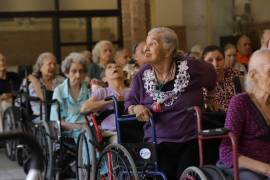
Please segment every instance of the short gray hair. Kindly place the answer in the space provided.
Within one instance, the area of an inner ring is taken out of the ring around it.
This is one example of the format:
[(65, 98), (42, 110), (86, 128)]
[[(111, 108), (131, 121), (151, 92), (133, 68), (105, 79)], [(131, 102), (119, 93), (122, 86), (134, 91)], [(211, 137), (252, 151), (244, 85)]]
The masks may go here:
[(153, 34), (157, 34), (160, 38), (162, 42), (166, 47), (166, 48), (171, 49), (173, 50), (173, 54), (175, 54), (177, 52), (178, 48), (178, 37), (176, 33), (171, 29), (167, 27), (158, 27), (151, 29), (148, 33), (148, 35)]
[(41, 53), (38, 57), (33, 69), (33, 75), (35, 75), (37, 77), (41, 77), (41, 73), (40, 71), (41, 67), (44, 63), (45, 59), (50, 58), (54, 58), (52, 59), (56, 60), (56, 58), (52, 53), (48, 52), (43, 52), (45, 53)]
[(86, 73), (87, 71), (87, 61), (85, 57), (79, 53), (75, 52), (70, 53), (67, 57), (66, 57), (62, 63), (61, 68), (62, 71), (65, 75), (69, 73), (71, 66), (74, 63), (78, 63), (82, 65), (83, 67), (84, 72)]
[[(106, 40), (102, 40), (98, 42), (97, 42), (92, 51), (92, 58), (95, 63), (99, 63), (99, 60), (102, 47), (106, 44), (109, 44), (113, 46), (113, 43), (112, 45), (111, 41)], [(114, 52), (113, 53), (114, 55)]]
[(248, 67), (248, 72), (245, 78), (245, 88), (246, 92), (251, 93), (253, 93), (257, 88), (256, 84), (255, 84), (253, 79), (250, 77), (249, 73), (250, 71), (255, 69), (255, 70), (259, 71), (258, 66), (256, 66), (256, 62), (257, 64), (260, 59), (258, 59), (258, 56), (266, 55), (266, 54), (270, 55), (270, 49), (260, 49), (256, 51), (255, 51), (252, 55), (249, 62), (248, 66), (249, 68)]

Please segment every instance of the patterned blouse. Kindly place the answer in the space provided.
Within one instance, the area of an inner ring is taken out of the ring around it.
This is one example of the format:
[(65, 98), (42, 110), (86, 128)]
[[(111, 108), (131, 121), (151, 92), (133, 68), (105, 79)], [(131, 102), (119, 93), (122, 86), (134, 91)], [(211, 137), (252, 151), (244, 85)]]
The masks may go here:
[[(235, 96), (231, 99), (229, 108), (228, 109), (225, 124), (225, 128), (228, 128), (234, 135), (238, 144), (238, 150), (240, 154), (259, 161), (270, 164), (270, 126), (266, 125), (266, 121), (260, 111), (257, 107), (253, 102), (250, 97), (247, 93), (242, 93)], [(230, 142), (228, 139), (224, 139), (221, 144), (219, 153), (220, 155), (220, 161), (227, 167), (232, 167), (232, 147)]]
[[(213, 98), (214, 103), (219, 105), (223, 108), (221, 109), (226, 112), (227, 111), (230, 99), (237, 93), (235, 93), (235, 89), (234, 78), (235, 78), (240, 76), (240, 72), (231, 68), (226, 68), (224, 72), (224, 81), (221, 82), (217, 81), (216, 83), (214, 99)], [(205, 99), (207, 99), (207, 92), (205, 89), (204, 92)]]

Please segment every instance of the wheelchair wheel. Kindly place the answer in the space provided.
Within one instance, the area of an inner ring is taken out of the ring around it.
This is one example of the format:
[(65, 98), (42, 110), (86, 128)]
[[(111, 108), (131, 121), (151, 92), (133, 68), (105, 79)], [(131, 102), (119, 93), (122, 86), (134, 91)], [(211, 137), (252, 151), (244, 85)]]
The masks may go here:
[(47, 121), (43, 120), (40, 124), (38, 124), (36, 129), (34, 130), (36, 131), (35, 134), (38, 141), (43, 150), (44, 165), (44, 169), (42, 175), (42, 179), (47, 180), (51, 180), (53, 176), (53, 171), (54, 165), (53, 154), (52, 139), (52, 135), (50, 127)]
[(94, 179), (95, 175), (96, 163), (96, 151), (94, 146), (91, 141), (94, 141), (94, 137), (92, 132), (88, 126), (85, 126), (82, 130), (79, 136), (77, 144), (77, 153), (76, 168), (77, 180), (85, 180)]
[(95, 175), (96, 180), (100, 180), (101, 179), (105, 180), (109, 179), (118, 180), (139, 180), (137, 169), (133, 160), (130, 154), (129, 153), (122, 145), (118, 144), (110, 144), (105, 148), (101, 154), (97, 164), (97, 167)]
[(207, 180), (207, 178), (203, 171), (199, 168), (194, 166), (191, 166), (184, 170), (180, 178), (180, 180)]
[(214, 179), (222, 180), (226, 180), (225, 176), (224, 175), (221, 170), (217, 167), (213, 165), (206, 165), (202, 167), (201, 168), (201, 169), (205, 174), (208, 180), (216, 180)]
[[(18, 108), (16, 107), (10, 107), (6, 109), (3, 116), (3, 131), (5, 132), (17, 130), (17, 121), (19, 121), (20, 116), (20, 112)], [(16, 147), (18, 143), (18, 141), (16, 140), (9, 140), (5, 142), (5, 153), (10, 160), (14, 161), (16, 158)]]

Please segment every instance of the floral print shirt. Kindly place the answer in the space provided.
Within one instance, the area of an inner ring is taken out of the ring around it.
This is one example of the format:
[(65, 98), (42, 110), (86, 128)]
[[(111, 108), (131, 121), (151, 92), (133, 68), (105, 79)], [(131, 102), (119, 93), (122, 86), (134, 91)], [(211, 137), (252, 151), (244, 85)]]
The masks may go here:
[[(214, 103), (221, 106), (222, 108), (221, 110), (226, 112), (227, 111), (230, 99), (236, 94), (235, 91), (235, 87), (234, 80), (235, 78), (240, 76), (240, 72), (231, 68), (226, 68), (224, 72), (224, 80), (222, 81), (217, 81), (216, 84), (215, 90), (215, 94), (213, 98)], [(204, 90), (204, 95), (206, 100), (208, 96), (206, 95), (208, 94), (206, 90)]]

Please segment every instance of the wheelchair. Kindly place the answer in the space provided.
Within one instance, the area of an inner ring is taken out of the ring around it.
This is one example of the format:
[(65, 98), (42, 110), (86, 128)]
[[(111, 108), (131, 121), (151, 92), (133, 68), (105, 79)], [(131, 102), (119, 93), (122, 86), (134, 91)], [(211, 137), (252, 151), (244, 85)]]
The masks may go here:
[(185, 169), (180, 178), (180, 180), (217, 180), (215, 179), (221, 180), (225, 180), (231, 177), (226, 177), (220, 169), (214, 165), (204, 165), (205, 160), (204, 158), (204, 154), (203, 141), (206, 140), (220, 139), (229, 138), (232, 144), (233, 156), (233, 179), (235, 180), (239, 180), (238, 158), (238, 155), (237, 144), (234, 136), (228, 129), (224, 128), (209, 129), (203, 130), (202, 125), (202, 113), (200, 108), (195, 106), (196, 107), (189, 108), (189, 110), (194, 112), (194, 114), (197, 118), (198, 143), (199, 145), (199, 154), (200, 166), (198, 167), (192, 166)]
[[(55, 127), (51, 124), (49, 120), (50, 114), (50, 107), (53, 103), (57, 104), (57, 102), (51, 100), (53, 92), (48, 90), (42, 85), (42, 89), (45, 100), (43, 102), (38, 98), (29, 96), (28, 84), (26, 82), (26, 87), (22, 90), (18, 92), (14, 95), (13, 101), (13, 105), (4, 112), (3, 123), (4, 130), (5, 132), (14, 130), (30, 134), (36, 138), (42, 148), (42, 152), (44, 157), (44, 170), (41, 174), (41, 178), (47, 180), (56, 179), (60, 179), (60, 172), (62, 172), (66, 169), (62, 167), (64, 154), (64, 150), (60, 149), (64, 143), (62, 143), (61, 130), (61, 121)], [(30, 168), (31, 156), (32, 151), (23, 143), (18, 140), (7, 140), (5, 144), (5, 151), (10, 160), (17, 160), (18, 164), (24, 167), (25, 174), (26, 172), (27, 174)], [(40, 114), (37, 116), (33, 115), (30, 102), (39, 102), (40, 110)], [(65, 150), (69, 148), (68, 152), (73, 152), (71, 153), (75, 158), (75, 148), (64, 147)], [(34, 120), (39, 119), (38, 122)], [(60, 116), (60, 110), (59, 112), (59, 118)]]
[[(13, 101), (12, 106), (6, 109), (4, 113), (3, 120), (3, 131), (5, 132), (15, 130), (25, 132), (32, 134), (34, 129), (33, 130), (34, 125), (32, 122), (32, 118), (38, 117), (33, 115), (30, 106), (30, 102), (34, 101), (39, 102), (40, 102), (39, 98), (33, 97), (31, 97), (26, 93), (22, 91), (16, 93), (17, 94), (13, 96)], [(19, 164), (20, 165), (24, 165), (23, 164), (26, 157), (25, 151), (23, 154), (22, 149), (23, 145), (17, 140), (8, 140), (5, 144), (5, 151), (8, 158), (12, 160), (17, 160)], [(15, 101), (18, 101), (16, 107), (15, 105)], [(24, 99), (25, 101), (22, 100)]]
[[(65, 132), (61, 129), (61, 124), (60, 103), (56, 99), (52, 100), (48, 100), (45, 108), (46, 113), (45, 114), (47, 117), (42, 121), (41, 126), (40, 132), (41, 136), (40, 135), (39, 141), (43, 149), (45, 171), (43, 173), (43, 180), (55, 180), (67, 178), (75, 178), (76, 173), (75, 168), (76, 161), (77, 147), (78, 142), (76, 143), (72, 137), (65, 135)], [(53, 105), (57, 106), (57, 112), (58, 120), (55, 122), (50, 121), (50, 107)]]
[[(26, 83), (27, 87), (23, 88), (18, 92), (14, 93), (12, 106), (10, 107), (4, 112), (3, 121), (4, 132), (15, 131), (23, 132), (31, 135), (35, 137), (38, 142), (42, 145), (44, 155), (46, 151), (49, 147), (50, 149), (50, 144), (44, 142), (44, 137), (46, 137), (42, 129), (47, 127), (46, 122), (43, 118), (42, 112), (44, 106), (46, 107), (46, 100), (44, 103), (37, 97), (33, 97), (29, 96), (28, 88), (28, 84)], [(31, 156), (32, 150), (19, 140), (7, 140), (5, 144), (5, 152), (9, 159), (13, 160), (17, 160), (18, 164), (24, 167), (24, 171), (27, 173), (30, 168)], [(39, 102), (40, 108), (40, 115), (33, 115), (30, 103), (32, 102)], [(33, 120), (39, 117), (40, 118), (40, 122), (34, 122)], [(46, 165), (45, 167), (45, 173), (47, 172)], [(43, 97), (50, 98), (46, 96)]]
[[(110, 179), (120, 179), (119, 173), (123, 175), (123, 171), (128, 174), (124, 174), (125, 179), (134, 179), (138, 180), (138, 176), (136, 177), (137, 173), (135, 165), (129, 153), (122, 145), (118, 144), (112, 144), (105, 146), (108, 144), (106, 140), (102, 135), (102, 133), (99, 127), (100, 120), (105, 118), (105, 114), (112, 113), (110, 112), (106, 111), (98, 117), (92, 113), (85, 113), (85, 124), (79, 136), (77, 146), (77, 159), (76, 163), (77, 179), (80, 180), (84, 180), (106, 179), (106, 175), (110, 175)], [(96, 168), (101, 165), (103, 167), (102, 171), (102, 175), (96, 173)], [(103, 162), (98, 163), (98, 157), (101, 159), (106, 159), (106, 164)], [(108, 164), (109, 168), (106, 166)]]
[[(116, 122), (117, 136), (118, 144), (108, 144), (100, 154), (96, 164), (95, 179), (130, 179), (134, 180), (141, 179), (146, 179), (152, 177), (160, 177), (165, 180), (167, 179), (163, 172), (159, 171), (157, 162), (156, 153), (156, 135), (155, 124), (152, 118), (150, 122), (153, 128), (153, 139), (154, 139), (152, 143), (143, 143), (143, 123), (138, 121), (134, 115), (120, 115), (119, 105), (116, 98), (112, 96), (105, 99), (106, 100), (113, 100), (114, 110), (116, 118), (115, 120)], [(132, 129), (137, 131), (132, 133)]]

